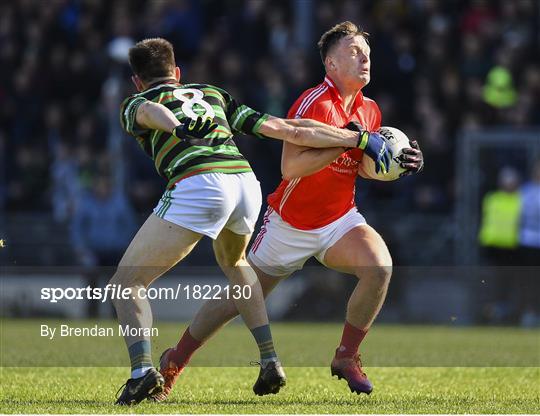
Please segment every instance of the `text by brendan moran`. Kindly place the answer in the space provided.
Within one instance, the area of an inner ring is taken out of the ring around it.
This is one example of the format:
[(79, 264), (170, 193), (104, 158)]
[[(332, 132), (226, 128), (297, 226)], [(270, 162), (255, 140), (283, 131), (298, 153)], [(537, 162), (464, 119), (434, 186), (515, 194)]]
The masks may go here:
[(116, 327), (105, 327), (97, 325), (89, 327), (80, 327), (64, 324), (57, 326), (51, 326), (42, 324), (40, 327), (40, 336), (45, 337), (51, 340), (56, 337), (110, 337), (119, 336), (123, 337), (128, 336), (149, 336), (153, 337), (159, 335), (158, 328), (138, 328), (127, 325), (119, 325)]

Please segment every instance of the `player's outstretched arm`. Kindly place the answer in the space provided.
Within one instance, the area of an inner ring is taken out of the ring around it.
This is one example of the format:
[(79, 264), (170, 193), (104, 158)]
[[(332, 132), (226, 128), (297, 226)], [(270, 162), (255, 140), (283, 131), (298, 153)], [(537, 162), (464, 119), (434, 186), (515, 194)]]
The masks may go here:
[(199, 116), (196, 120), (185, 118), (179, 121), (171, 110), (159, 103), (155, 103), (147, 100), (140, 104), (137, 109), (136, 118), (137, 124), (144, 128), (164, 131), (172, 134), (182, 140), (194, 138), (202, 139), (218, 126), (209, 118), (204, 119)]
[(316, 148), (345, 147), (356, 147), (358, 144), (359, 136), (358, 132), (354, 132), (346, 129), (339, 129), (314, 120), (306, 119), (283, 119), (270, 116), (260, 127), (258, 132), (266, 136), (278, 139), (301, 146)]
[(136, 118), (137, 124), (143, 128), (163, 131), (171, 133), (180, 123), (172, 111), (166, 107), (164, 105), (147, 100), (142, 103), (137, 107)]
[(316, 173), (328, 165), (348, 149), (344, 147), (324, 148), (312, 148), (299, 146), (291, 143), (285, 142), (283, 146), (281, 165), (281, 171), (284, 179), (289, 180), (296, 178), (303, 177)]
[[(284, 143), (281, 166), (282, 174), (285, 179), (290, 179), (307, 176), (317, 172), (329, 164), (339, 156), (347, 148), (339, 148), (317, 149), (306, 147), (297, 146), (290, 143)], [(363, 150), (366, 155), (374, 160), (378, 171), (387, 172), (391, 157), (391, 153), (377, 133), (371, 133), (364, 130), (360, 124), (356, 123), (349, 123), (346, 128), (360, 133), (360, 139), (356, 146)], [(296, 121), (302, 121), (317, 128), (316, 121), (307, 119), (299, 119)], [(414, 159), (407, 159), (408, 163)]]

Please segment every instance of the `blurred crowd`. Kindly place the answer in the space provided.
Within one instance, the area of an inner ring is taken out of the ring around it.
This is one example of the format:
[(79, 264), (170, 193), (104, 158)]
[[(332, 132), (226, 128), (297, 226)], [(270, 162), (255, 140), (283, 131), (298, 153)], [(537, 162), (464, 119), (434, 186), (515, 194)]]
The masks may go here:
[(490, 266), (486, 277), (491, 292), (483, 305), (481, 313), (484, 321), (499, 324), (520, 321), (523, 326), (540, 325), (540, 305), (538, 295), (540, 291), (540, 280), (538, 276), (538, 267), (531, 267), (540, 263), (540, 159), (534, 164), (531, 177), (522, 178), (519, 171), (509, 166), (502, 167), (497, 176), (497, 188), (489, 192), (483, 197), (482, 206), (481, 224), (478, 237), (486, 264)]
[[(456, 0), (313, 1), (237, 0), (117, 0), (19, 0), (0, 3), (0, 101), (0, 150), (3, 171), (0, 178), (0, 205), (10, 212), (50, 212), (58, 222), (73, 223), (73, 239), (84, 253), (80, 224), (91, 224), (89, 209), (80, 206), (95, 207), (96, 212), (109, 205), (111, 225), (116, 212), (149, 213), (165, 186), (134, 142), (119, 131), (116, 99), (134, 92), (124, 54), (132, 43), (145, 37), (162, 36), (173, 42), (184, 82), (205, 82), (221, 86), (243, 103), (282, 117), (301, 92), (322, 81), (323, 69), (315, 44), (322, 33), (340, 21), (351, 20), (369, 32), (372, 51), (372, 81), (363, 92), (377, 101), (383, 112), (383, 124), (396, 126), (420, 142), (426, 158), (425, 173), (393, 184), (363, 183), (362, 197), (373, 195), (372, 200), (395, 200), (419, 212), (451, 212), (455, 198), (455, 177), (456, 137), (459, 131), (502, 125), (520, 128), (540, 123), (539, 3), (533, 0), (504, 1)], [(279, 182), (280, 144), (265, 140), (239, 139), (240, 147), (253, 165), (267, 195)], [(112, 237), (119, 228), (101, 228)], [(122, 135), (120, 149), (111, 137)]]

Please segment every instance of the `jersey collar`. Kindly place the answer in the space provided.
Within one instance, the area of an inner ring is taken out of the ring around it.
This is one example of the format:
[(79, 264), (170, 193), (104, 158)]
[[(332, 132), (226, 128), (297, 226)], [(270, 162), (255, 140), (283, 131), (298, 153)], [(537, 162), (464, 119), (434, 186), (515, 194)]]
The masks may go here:
[(153, 88), (159, 85), (168, 84), (172, 84), (179, 85), (181, 84), (177, 81), (172, 79), (168, 80), (163, 80), (157, 81), (151, 84), (147, 87), (147, 90), (151, 88)]
[[(324, 79), (324, 83), (327, 84), (333, 100), (335, 104), (336, 103), (342, 104), (343, 100), (339, 92), (339, 91), (334, 82), (327, 74)], [(354, 104), (354, 108), (357, 108), (363, 105), (363, 95), (361, 90), (359, 90), (356, 95)]]

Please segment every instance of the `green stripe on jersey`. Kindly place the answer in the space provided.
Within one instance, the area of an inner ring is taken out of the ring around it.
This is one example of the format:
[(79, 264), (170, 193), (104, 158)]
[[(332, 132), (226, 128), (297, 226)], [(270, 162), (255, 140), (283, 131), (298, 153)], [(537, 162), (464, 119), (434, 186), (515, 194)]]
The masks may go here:
[(162, 161), (168, 152), (170, 152), (175, 145), (181, 142), (181, 140), (176, 137), (172, 135), (170, 135), (168, 139), (165, 142), (160, 148), (158, 153), (156, 154), (154, 151), (155, 157), (155, 165), (157, 168), (160, 167)]
[(170, 189), (178, 182), (186, 177), (197, 174), (216, 173), (237, 173), (252, 172), (252, 168), (246, 160), (238, 160), (236, 161), (229, 161), (206, 163), (199, 164), (191, 167), (183, 171), (182, 173), (175, 176), (169, 181), (167, 188)]
[(259, 132), (260, 127), (264, 122), (268, 120), (269, 116), (270, 115), (266, 114), (265, 115), (257, 120), (253, 128), (253, 134), (260, 138), (265, 138), (266, 136), (261, 135)]
[(204, 156), (208, 156), (216, 154), (221, 154), (233, 156), (241, 156), (241, 154), (235, 146), (225, 145), (212, 147), (208, 146), (192, 146), (182, 152), (174, 158), (166, 169), (169, 172), (173, 172), (179, 164), (184, 164), (196, 157)]
[(241, 130), (241, 127), (244, 122), (247, 118), (254, 110), (251, 110), (249, 107), (242, 105), (233, 113), (232, 119), (231, 126), (237, 130)]
[[(145, 152), (153, 159), (157, 171), (170, 183), (175, 179), (195, 171), (194, 168), (209, 164), (213, 167), (215, 162), (220, 169), (239, 169), (243, 171), (251, 170), (248, 163), (242, 156), (233, 140), (233, 134), (237, 132), (260, 136), (258, 132), (261, 124), (269, 117), (265, 114), (260, 113), (238, 102), (228, 93), (220, 88), (205, 84), (181, 84), (174, 82), (166, 82), (129, 97), (121, 105), (121, 125), (129, 134), (138, 137), (137, 141)], [(218, 126), (203, 139), (189, 140), (179, 140), (167, 132), (142, 128), (136, 122), (137, 106), (147, 100), (159, 103), (167, 106), (179, 121), (191, 115), (211, 115)], [(233, 168), (226, 165), (230, 161)]]
[(225, 101), (222, 94), (212, 88), (201, 88), (201, 92), (202, 91), (207, 95), (211, 96), (218, 99), (225, 105)]

